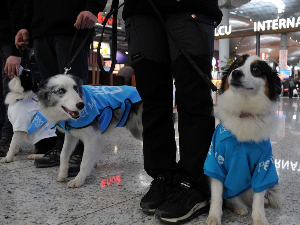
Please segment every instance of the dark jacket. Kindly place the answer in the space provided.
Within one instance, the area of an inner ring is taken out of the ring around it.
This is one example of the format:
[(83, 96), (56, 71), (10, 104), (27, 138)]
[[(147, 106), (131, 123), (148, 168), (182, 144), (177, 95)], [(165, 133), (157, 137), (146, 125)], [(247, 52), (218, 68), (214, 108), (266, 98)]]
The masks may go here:
[(0, 45), (2, 46), (6, 45), (7, 46), (11, 46), (12, 48), (12, 55), (15, 56), (19, 56), (18, 50), (16, 49), (15, 44), (15, 36), (19, 29), (20, 21), (23, 15), (24, 0), (6, 0), (1, 2), (0, 7)]
[[(74, 35), (76, 30), (74, 27), (78, 14), (82, 11), (89, 11), (97, 16), (99, 12), (103, 11), (106, 4), (107, 0), (25, 0), (24, 16), (20, 27), (26, 29), (32, 33), (32, 37), (34, 38), (60, 34), (67, 35), (67, 34)], [(77, 34), (82, 36), (86, 34), (89, 30), (81, 30)]]
[[(188, 12), (201, 13), (212, 16), (218, 25), (221, 21), (222, 17), (222, 13), (218, 5), (218, 0), (179, 0), (181, 1), (173, 0), (152, 0), (153, 2), (162, 14), (169, 13), (184, 12)], [(153, 9), (148, 0), (125, 0), (125, 3), (123, 13), (123, 19), (126, 20), (126, 17), (129, 16), (139, 14), (155, 14)]]

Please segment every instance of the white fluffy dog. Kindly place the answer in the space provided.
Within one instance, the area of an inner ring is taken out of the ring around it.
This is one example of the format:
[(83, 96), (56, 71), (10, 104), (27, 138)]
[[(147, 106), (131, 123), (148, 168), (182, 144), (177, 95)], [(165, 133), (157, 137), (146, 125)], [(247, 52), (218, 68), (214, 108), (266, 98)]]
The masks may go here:
[(211, 187), (211, 202), (209, 214), (206, 223), (208, 225), (221, 225), (222, 208), (223, 198), (226, 207), (238, 214), (243, 215), (247, 214), (252, 202), (252, 216), (254, 225), (267, 225), (268, 222), (265, 215), (264, 204), (276, 208), (280, 208), (281, 204), (281, 199), (274, 186), (278, 182), (278, 178), (273, 158), (271, 145), (269, 137), (276, 124), (276, 107), (281, 91), (279, 78), (266, 63), (256, 56), (243, 55), (236, 60), (222, 78), (222, 83), (219, 94), (218, 103), (215, 114), (220, 120), (221, 124), (218, 125), (214, 134), (204, 167), (205, 174), (210, 177)]
[[(30, 159), (35, 159), (41, 157), (49, 150), (55, 146), (56, 141), (56, 137), (55, 130), (50, 129), (50, 125), (46, 120), (42, 121), (41, 119), (42, 115), (38, 114), (38, 102), (36, 94), (33, 91), (33, 85), (30, 71), (24, 69), (19, 77), (15, 76), (9, 83), (9, 87), (10, 91), (6, 97), (5, 102), (8, 106), (8, 118), (12, 124), (14, 133), (12, 139), (6, 158), (1, 159), (1, 163), (8, 163), (13, 161), (15, 156), (21, 149), (21, 147), (24, 142), (28, 142), (34, 145), (35, 149), (32, 151), (38, 154), (32, 154), (27, 157)], [(28, 132), (28, 130), (31, 126), (33, 132)], [(40, 115), (40, 117), (36, 116)]]
[(81, 79), (68, 75), (57, 75), (50, 78), (40, 85), (38, 94), (39, 106), (41, 110), (50, 123), (56, 125), (57, 128), (65, 132), (65, 139), (62, 151), (60, 157), (60, 169), (57, 181), (63, 181), (67, 177), (70, 157), (78, 141), (81, 140), (84, 145), (84, 151), (79, 173), (75, 178), (68, 183), (68, 187), (79, 187), (84, 184), (84, 181), (91, 171), (100, 153), (100, 144), (104, 135), (117, 126), (125, 126), (132, 134), (136, 138), (142, 140), (142, 123), (141, 119), (142, 107), (142, 103), (139, 95), (134, 87), (126, 86), (98, 86), (100, 87), (82, 85)]

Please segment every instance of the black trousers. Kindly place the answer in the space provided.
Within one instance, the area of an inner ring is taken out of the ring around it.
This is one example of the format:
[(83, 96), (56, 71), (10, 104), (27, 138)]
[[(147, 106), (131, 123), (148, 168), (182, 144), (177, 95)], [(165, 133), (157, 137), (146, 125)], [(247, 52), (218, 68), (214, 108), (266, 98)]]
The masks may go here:
[[(170, 179), (178, 175), (187, 179), (200, 189), (207, 193), (209, 192), (203, 170), (204, 163), (215, 127), (215, 121), (213, 115), (213, 105), (210, 89), (167, 35), (159, 19), (150, 15), (137, 15), (126, 19), (126, 33), (129, 46), (129, 52), (132, 62), (132, 66), (135, 72), (137, 89), (143, 100), (143, 142), (144, 166), (147, 173), (154, 178), (157, 174), (164, 174)], [(191, 56), (204, 73), (211, 79), (211, 64), (214, 47), (214, 22), (212, 18), (203, 15), (186, 12), (166, 15), (165, 20), (167, 25), (179, 43)], [(180, 161), (176, 164), (176, 148), (174, 128), (172, 118), (173, 102), (173, 76), (175, 79), (177, 108), (178, 112), (179, 145), (180, 149)]]
[[(41, 76), (41, 80), (43, 81), (50, 77), (55, 75), (64, 73), (64, 69), (68, 61), (70, 60), (69, 57), (73, 36), (71, 35), (53, 35), (34, 39), (34, 53), (35, 57)], [(86, 43), (80, 52), (71, 65), (71, 70), (67, 73), (81, 78), (86, 85), (88, 78), (88, 67), (89, 47), (89, 43)], [(62, 149), (64, 140), (64, 135), (57, 130), (57, 143), (55, 149), (60, 150)], [(71, 56), (72, 57), (82, 42), (85, 37), (76, 37), (72, 51)], [(83, 143), (80, 141), (75, 150), (73, 154), (83, 155)]]
[[(66, 65), (69, 60), (69, 56), (73, 37), (72, 35), (54, 35), (52, 36), (42, 37), (34, 39), (34, 53), (35, 57), (41, 76), (42, 81), (50, 77), (55, 75), (64, 73), (64, 69)], [(67, 73), (82, 78), (85, 85), (88, 77), (88, 67), (89, 47), (89, 43), (86, 43), (80, 52), (71, 65), (71, 70)], [(85, 37), (76, 37), (72, 51), (71, 56), (72, 57), (82, 42)]]
[(6, 96), (9, 91), (8, 84), (10, 80), (8, 76), (4, 71), (4, 67), (7, 59), (11, 54), (11, 46), (0, 46), (0, 55), (2, 63), (0, 84), (0, 131), (2, 135), (2, 136), (11, 138), (13, 134), (13, 129), (11, 124), (8, 119), (7, 114), (7, 106), (5, 106), (4, 101)]

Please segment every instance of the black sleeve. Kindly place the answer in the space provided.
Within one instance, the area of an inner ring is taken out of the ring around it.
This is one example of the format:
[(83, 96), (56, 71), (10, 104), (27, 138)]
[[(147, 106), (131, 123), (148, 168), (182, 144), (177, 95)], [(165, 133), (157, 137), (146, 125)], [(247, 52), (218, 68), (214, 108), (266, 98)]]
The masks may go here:
[(20, 24), (23, 16), (24, 0), (6, 0), (8, 8), (9, 17), (10, 17), (11, 26), (12, 38), (11, 42), (12, 50), (12, 55), (15, 56), (20, 56), (19, 53), (19, 52), (15, 45), (15, 37), (20, 28)]
[(33, 15), (33, 0), (25, 0), (24, 7), (24, 12), (20, 27), (20, 29), (26, 29), (28, 31), (32, 30), (31, 29), (31, 23)]
[(107, 3), (107, 0), (87, 0), (86, 3), (86, 5), (85, 10), (88, 11), (92, 12), (96, 17), (100, 11), (101, 13), (104, 9)]

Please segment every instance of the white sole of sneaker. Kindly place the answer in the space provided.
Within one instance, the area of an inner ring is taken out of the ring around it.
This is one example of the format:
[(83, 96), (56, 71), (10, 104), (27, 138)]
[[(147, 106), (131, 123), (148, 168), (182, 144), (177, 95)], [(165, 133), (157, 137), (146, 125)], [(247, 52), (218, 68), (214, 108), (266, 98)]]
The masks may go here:
[(140, 207), (141, 210), (145, 212), (154, 214), (156, 210), (157, 209), (144, 209)]
[(170, 223), (177, 223), (181, 221), (187, 220), (190, 217), (197, 211), (203, 208), (208, 205), (208, 202), (206, 201), (204, 202), (198, 203), (185, 215), (181, 217), (177, 218), (165, 218), (161, 217), (160, 220)]

